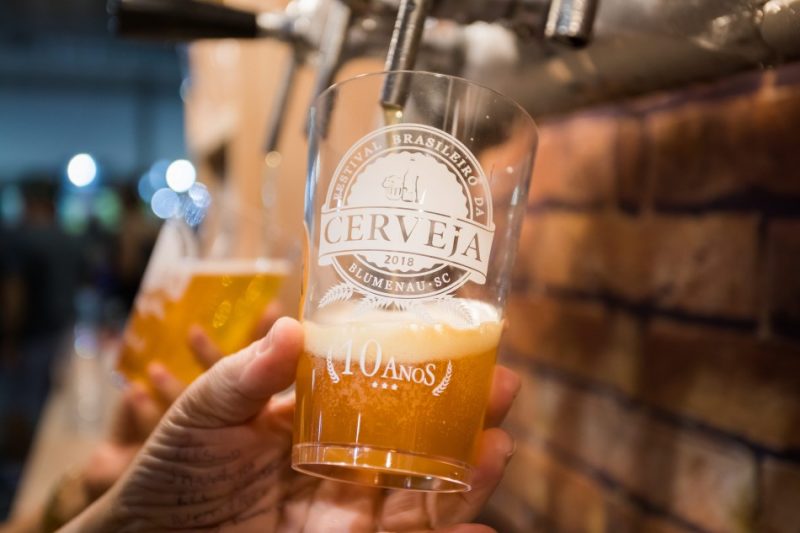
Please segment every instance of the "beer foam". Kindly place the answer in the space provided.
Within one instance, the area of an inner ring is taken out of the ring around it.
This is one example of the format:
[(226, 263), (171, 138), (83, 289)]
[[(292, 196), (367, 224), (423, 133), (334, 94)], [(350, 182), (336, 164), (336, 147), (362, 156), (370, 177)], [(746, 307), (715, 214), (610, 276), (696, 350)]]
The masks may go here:
[(251, 276), (269, 274), (283, 276), (287, 276), (291, 269), (291, 262), (283, 259), (262, 258), (252, 259), (205, 259), (183, 258), (170, 263), (162, 261), (148, 266), (142, 288), (144, 292), (156, 293), (161, 291), (167, 299), (175, 301), (181, 299), (194, 276)]
[(260, 274), (268, 273), (273, 274), (286, 275), (290, 272), (291, 264), (288, 260), (267, 258), (247, 259), (234, 259), (185, 259), (179, 264), (178, 269), (183, 269), (194, 275), (237, 275)]
[(347, 344), (351, 343), (353, 356), (358, 357), (363, 347), (368, 345), (367, 358), (373, 358), (376, 350), (375, 343), (380, 344), (382, 357), (394, 357), (398, 362), (417, 363), (434, 360), (451, 359), (479, 354), (495, 349), (502, 333), (502, 321), (496, 309), (484, 303), (465, 299), (453, 299), (446, 302), (435, 302), (421, 305), (417, 310), (401, 311), (371, 310), (365, 312), (358, 309), (356, 304), (349, 302), (321, 310), (314, 321), (305, 320), (303, 324), (305, 335), (305, 351), (318, 356), (327, 358), (329, 351), (336, 360), (344, 358)]

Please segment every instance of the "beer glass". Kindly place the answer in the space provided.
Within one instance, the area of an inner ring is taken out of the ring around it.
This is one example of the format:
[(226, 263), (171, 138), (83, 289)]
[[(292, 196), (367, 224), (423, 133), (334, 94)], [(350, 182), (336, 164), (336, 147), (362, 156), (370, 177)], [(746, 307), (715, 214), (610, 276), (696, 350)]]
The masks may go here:
[[(538, 134), (532, 118), (516, 103), (494, 91), (459, 78), (423, 72), (390, 72), (366, 75), (334, 85), (319, 96), (312, 109), (309, 166), (305, 206), (306, 240), (302, 308), (305, 348), (297, 369), (296, 406), (292, 460), (295, 470), (322, 477), (383, 487), (446, 492), (468, 491), (476, 443), (482, 428), (503, 321), (503, 309), (524, 210)], [(381, 105), (382, 87), (403, 82), (403, 105)]]
[[(184, 383), (190, 383), (203, 372), (188, 344), (189, 331), (194, 326), (200, 326), (221, 353), (230, 355), (250, 343), (266, 307), (277, 295), (283, 281), (289, 272), (288, 252), (275, 237), (281, 233), (273, 226), (253, 222), (262, 220), (267, 221), (270, 217), (258, 217), (258, 209), (231, 209), (230, 194), (219, 193), (220, 198), (229, 198), (198, 227), (192, 227), (181, 215), (166, 221), (159, 235), (123, 335), (116, 369), (128, 379), (150, 386), (147, 367), (152, 362), (157, 361)], [(243, 238), (246, 225), (255, 238)], [(250, 215), (239, 221), (241, 213)]]

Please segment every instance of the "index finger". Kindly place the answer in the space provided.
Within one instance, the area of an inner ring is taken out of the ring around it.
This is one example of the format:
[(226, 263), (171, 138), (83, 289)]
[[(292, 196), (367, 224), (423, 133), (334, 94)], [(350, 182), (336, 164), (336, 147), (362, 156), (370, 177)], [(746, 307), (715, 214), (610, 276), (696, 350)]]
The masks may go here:
[(230, 356), (226, 357), (193, 383), (170, 410), (176, 422), (198, 427), (212, 428), (239, 424), (249, 420), (260, 412), (272, 396), (288, 387), (294, 379), (298, 359), (303, 347), (303, 329), (297, 321), (284, 317), (275, 323), (267, 337)]
[(195, 324), (190, 327), (188, 338), (189, 345), (196, 359), (206, 370), (212, 367), (215, 363), (221, 359), (224, 355), (215, 344), (201, 326)]
[(253, 338), (260, 338), (267, 334), (274, 324), (282, 315), (282, 307), (280, 301), (274, 301), (268, 305), (260, 317), (255, 327)]

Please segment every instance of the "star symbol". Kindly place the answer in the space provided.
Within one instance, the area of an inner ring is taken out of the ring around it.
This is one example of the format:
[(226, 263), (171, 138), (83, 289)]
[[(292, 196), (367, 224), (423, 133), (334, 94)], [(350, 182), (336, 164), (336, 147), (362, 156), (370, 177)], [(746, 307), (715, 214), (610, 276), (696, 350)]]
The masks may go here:
[(389, 386), (385, 383), (382, 383), (382, 389), (387, 389), (388, 387)]
[(375, 381), (373, 381), (371, 385), (373, 389), (378, 387), (378, 383)]
[(398, 388), (397, 384), (392, 384), (391, 387), (392, 390), (397, 390)]

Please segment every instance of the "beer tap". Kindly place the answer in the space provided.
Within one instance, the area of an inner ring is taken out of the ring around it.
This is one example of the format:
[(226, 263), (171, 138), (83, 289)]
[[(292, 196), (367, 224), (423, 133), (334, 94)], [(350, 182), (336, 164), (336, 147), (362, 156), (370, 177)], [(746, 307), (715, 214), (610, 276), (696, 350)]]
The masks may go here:
[[(411, 70), (415, 67), (417, 52), (421, 42), (424, 25), (432, 4), (431, 0), (401, 0), (387, 56), (385, 67), (385, 71), (402, 71)], [(402, 72), (386, 78), (381, 95), (381, 102), (389, 117), (389, 113), (401, 111), (405, 103), (409, 80)]]
[[(256, 13), (196, 0), (119, 0), (110, 5), (112, 29), (122, 36), (173, 41), (188, 41), (207, 38), (238, 38), (242, 39), (271, 38), (290, 45), (290, 53), (280, 73), (265, 132), (261, 187), (261, 199), (266, 211), (267, 222), (271, 227), (275, 222), (275, 186), (282, 159), (279, 146), (299, 67), (316, 54), (320, 55), (319, 84), (327, 83), (335, 70), (342, 45), (350, 11), (346, 5), (328, 0), (293, 0), (282, 10)], [(233, 218), (222, 223), (234, 224)]]
[[(585, 45), (590, 40), (598, 0), (551, 0), (548, 7), (546, 2), (534, 0), (498, 0), (489, 2), (481, 1), (427, 0), (400, 0), (393, 32), (387, 56), (385, 70), (401, 71), (414, 70), (418, 51), (423, 40), (423, 30), (427, 16), (453, 19), (463, 24), (479, 20), (487, 22), (502, 21), (519, 27), (521, 22), (528, 36), (537, 33), (543, 14), (547, 12), (544, 27), (544, 37), (551, 41), (576, 47)], [(381, 102), (386, 111), (387, 122), (392, 122), (391, 114), (402, 110), (408, 88), (408, 77), (401, 72), (387, 78), (382, 89)]]
[(266, 209), (268, 227), (276, 227), (277, 217), (275, 213), (276, 183), (277, 174), (282, 161), (282, 157), (278, 149), (285, 119), (288, 108), (297, 71), (304, 59), (303, 54), (298, 48), (293, 47), (285, 65), (271, 107), (264, 144), (261, 190), (261, 203)]
[(590, 39), (597, 9), (598, 0), (552, 0), (548, 14), (545, 29), (545, 37), (556, 42), (564, 43), (577, 47), (585, 46)]
[[(311, 95), (312, 102), (319, 94), (333, 83), (336, 74), (342, 62), (352, 19), (352, 11), (349, 5), (338, 1), (330, 2), (325, 26), (320, 39), (319, 52), (316, 62), (316, 74)], [(306, 120), (306, 130), (310, 123), (310, 111), (311, 105), (309, 105), (309, 113)]]
[(271, 107), (273, 112), (270, 115), (265, 137), (264, 152), (268, 155), (277, 150), (280, 140), (280, 135), (288, 106), (297, 70), (303, 60), (301, 53), (293, 49), (287, 61), (277, 87), (277, 90)]
[(301, 36), (294, 31), (295, 18), (287, 12), (271, 12), (258, 14), (204, 1), (190, 0), (113, 0), (109, 3), (110, 29), (115, 33), (122, 36), (167, 41), (186, 41), (209, 38), (253, 38), (268, 37), (289, 42), (301, 40)]
[[(547, 42), (578, 48), (590, 41), (598, 0), (292, 0), (285, 9), (255, 13), (198, 0), (111, 0), (112, 26), (120, 35), (178, 41), (206, 38), (272, 38), (289, 44), (294, 52), (283, 76), (268, 127), (265, 146), (269, 152), (276, 149), (294, 74), (300, 62), (314, 63), (317, 73), (312, 92), (313, 98), (331, 84), (340, 65), (355, 56), (386, 56), (385, 69), (400, 72), (387, 78), (380, 96), (388, 123), (397, 120), (405, 102), (409, 78), (401, 72), (416, 69), (419, 56), (434, 70), (483, 78), (487, 72), (514, 71), (517, 64), (524, 66), (546, 59), (557, 50)], [(421, 46), (434, 50), (434, 54), (419, 54)], [(498, 78), (488, 73), (493, 85), (498, 85)], [(387, 43), (386, 34), (392, 27), (391, 39)], [(510, 35), (510, 39), (499, 34), (504, 31)], [(493, 60), (500, 53), (501, 61)]]
[(301, 64), (310, 60), (315, 62), (317, 74), (312, 93), (312, 98), (331, 84), (341, 61), (351, 20), (351, 9), (348, 4), (334, 0), (294, 0), (283, 10), (256, 13), (198, 0), (112, 0), (110, 7), (112, 29), (121, 36), (172, 41), (187, 41), (206, 38), (271, 38), (289, 44), (292, 48), (291, 55), (282, 75), (273, 104), (265, 140), (265, 154), (276, 154), (296, 72)]
[(255, 12), (242, 10), (201, 0), (111, 0), (109, 7), (111, 28), (118, 36), (179, 42), (213, 38), (232, 38), (245, 39), (268, 38), (287, 43), (304, 52), (320, 49), (328, 16), (335, 11), (332, 0), (293, 0), (282, 10)]

